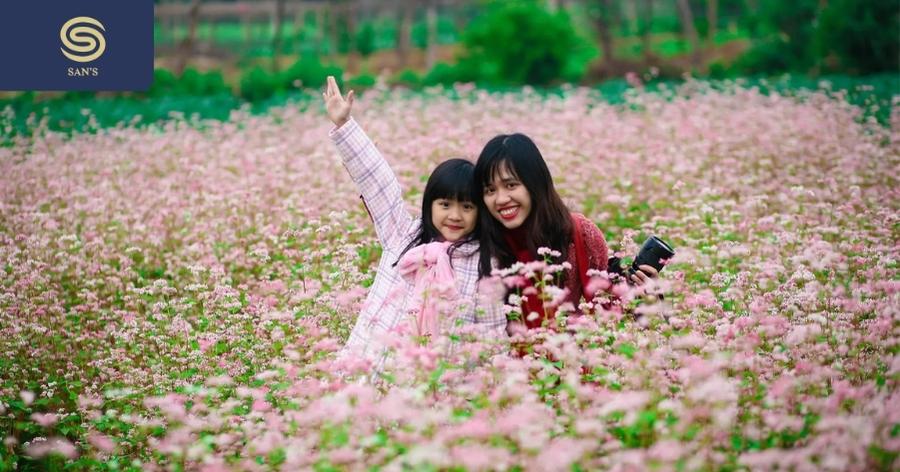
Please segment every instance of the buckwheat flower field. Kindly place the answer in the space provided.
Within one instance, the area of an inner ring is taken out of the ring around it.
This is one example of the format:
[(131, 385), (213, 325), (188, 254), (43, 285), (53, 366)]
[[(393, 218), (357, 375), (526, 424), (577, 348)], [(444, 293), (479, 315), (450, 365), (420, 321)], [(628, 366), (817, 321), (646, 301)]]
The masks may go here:
[(837, 94), (766, 95), (737, 85), (715, 89), (699, 81), (661, 92), (629, 91), (624, 104), (612, 106), (576, 87), (548, 97), (529, 90), (500, 95), (463, 87), (446, 92), (372, 91), (357, 101), (353, 113), (396, 170), (411, 208), (417, 208), (426, 175), (440, 160), (461, 156), (474, 159), (486, 141), (500, 132), (523, 131), (539, 144), (565, 202), (597, 223), (615, 252), (632, 257), (645, 236), (656, 233), (671, 243), (678, 253), (648, 290), (666, 294), (663, 302), (619, 286), (626, 313), (585, 306), (589, 314), (514, 341), (530, 353), (519, 357), (517, 347), (461, 333), (423, 343), (396, 336), (394, 361), (376, 382), (365, 382), (365, 363), (337, 357), (372, 282), (380, 248), (361, 201), (327, 135), (330, 125), (319, 104), (287, 106), (260, 117), (236, 111), (227, 122), (172, 121), (147, 128), (120, 127), (66, 137), (41, 128), (0, 152), (0, 468), (88, 470), (760, 470), (832, 471), (897, 470), (900, 451), (900, 184), (900, 112), (885, 125), (869, 120)]

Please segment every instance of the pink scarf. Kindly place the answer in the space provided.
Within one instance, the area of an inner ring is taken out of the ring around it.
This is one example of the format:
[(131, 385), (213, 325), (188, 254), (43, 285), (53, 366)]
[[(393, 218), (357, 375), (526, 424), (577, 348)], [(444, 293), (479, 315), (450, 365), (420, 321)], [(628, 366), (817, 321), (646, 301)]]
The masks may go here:
[(398, 262), (398, 270), (400, 274), (406, 281), (414, 286), (409, 312), (414, 315), (414, 332), (419, 336), (428, 336), (436, 334), (438, 329), (439, 307), (442, 301), (451, 300), (457, 296), (454, 274), (447, 251), (451, 243), (447, 242), (432, 242), (427, 244), (417, 246), (407, 251)]

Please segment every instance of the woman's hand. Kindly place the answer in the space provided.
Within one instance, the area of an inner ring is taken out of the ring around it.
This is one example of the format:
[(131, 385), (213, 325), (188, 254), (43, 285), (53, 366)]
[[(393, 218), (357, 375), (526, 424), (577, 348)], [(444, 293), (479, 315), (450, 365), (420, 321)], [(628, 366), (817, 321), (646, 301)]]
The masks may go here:
[(354, 100), (354, 93), (352, 90), (348, 92), (346, 99), (342, 96), (334, 76), (328, 76), (327, 81), (326, 89), (323, 96), (325, 103), (327, 114), (330, 120), (339, 128), (349, 120), (351, 108)]
[(646, 284), (650, 278), (656, 278), (659, 274), (656, 269), (649, 265), (641, 265), (637, 268), (640, 269), (635, 271), (630, 275), (630, 280), (636, 285), (640, 286)]

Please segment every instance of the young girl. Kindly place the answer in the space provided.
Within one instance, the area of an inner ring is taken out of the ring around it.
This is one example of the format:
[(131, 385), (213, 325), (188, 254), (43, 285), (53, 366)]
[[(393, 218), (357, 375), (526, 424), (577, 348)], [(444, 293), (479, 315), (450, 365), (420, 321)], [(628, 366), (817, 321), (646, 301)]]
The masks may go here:
[[(591, 300), (594, 294), (587, 293), (582, 276), (588, 269), (618, 271), (618, 265), (610, 269), (605, 238), (596, 225), (583, 215), (570, 212), (556, 192), (550, 172), (540, 152), (534, 142), (523, 134), (497, 135), (486, 144), (479, 157), (474, 170), (476, 193), (484, 196), (479, 201), (479, 208), (484, 215), (481, 239), (480, 276), (491, 275), (493, 257), (503, 267), (507, 267), (518, 261), (523, 263), (540, 260), (536, 250), (544, 246), (561, 252), (561, 261), (568, 261), (572, 268), (563, 272), (563, 287), (569, 290), (566, 300), (577, 307), (582, 296)], [(539, 296), (527, 297), (521, 306), (524, 320), (511, 320), (507, 330), (511, 334), (522, 329), (541, 326), (544, 320), (553, 316), (553, 310), (545, 310)], [(652, 266), (642, 265), (631, 277), (632, 283), (643, 284), (650, 277), (655, 277), (658, 273)]]
[(477, 291), (479, 254), (477, 205), (474, 200), (473, 165), (462, 159), (451, 159), (440, 164), (429, 177), (423, 196), (421, 218), (413, 218), (406, 210), (400, 186), (393, 172), (374, 144), (350, 115), (354, 97), (352, 90), (344, 99), (333, 77), (329, 77), (324, 97), (328, 116), (336, 126), (329, 135), (339, 151), (346, 169), (358, 187), (375, 226), (375, 230), (383, 249), (376, 277), (344, 350), (371, 361), (375, 370), (380, 370), (387, 352), (384, 340), (404, 329), (417, 336), (432, 336), (455, 320), (442, 319), (449, 311), (464, 323), (476, 323), (478, 332), (487, 337), (505, 337), (506, 318), (498, 303), (479, 303)]

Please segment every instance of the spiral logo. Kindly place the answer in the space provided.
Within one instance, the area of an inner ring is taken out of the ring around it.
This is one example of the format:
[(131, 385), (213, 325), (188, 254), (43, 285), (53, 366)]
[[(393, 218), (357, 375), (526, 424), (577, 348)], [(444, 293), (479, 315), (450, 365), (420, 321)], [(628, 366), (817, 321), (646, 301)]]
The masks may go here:
[(103, 33), (106, 28), (97, 20), (91, 17), (82, 16), (69, 19), (62, 27), (59, 35), (63, 45), (60, 50), (70, 60), (83, 63), (95, 60), (104, 53), (106, 45)]

